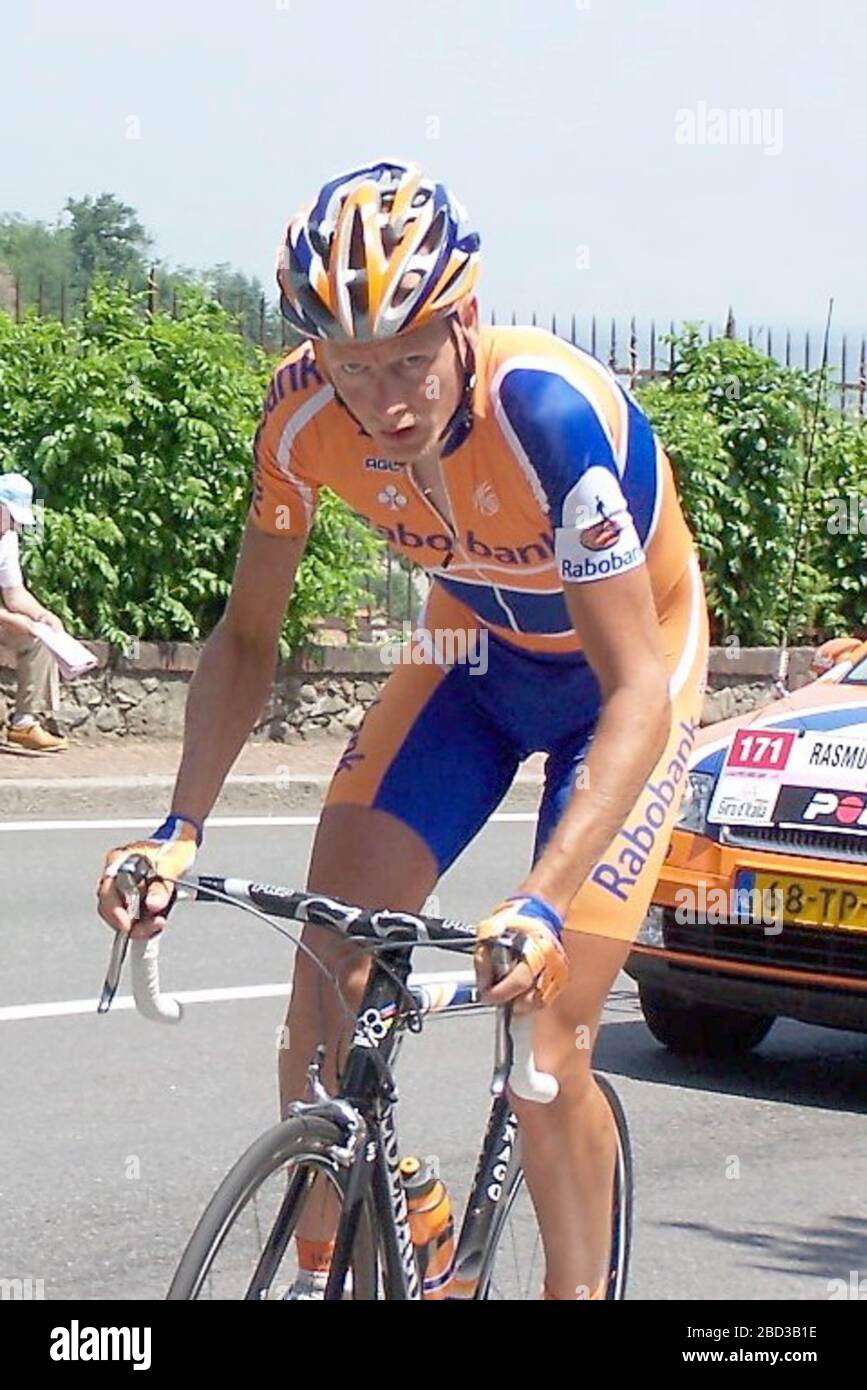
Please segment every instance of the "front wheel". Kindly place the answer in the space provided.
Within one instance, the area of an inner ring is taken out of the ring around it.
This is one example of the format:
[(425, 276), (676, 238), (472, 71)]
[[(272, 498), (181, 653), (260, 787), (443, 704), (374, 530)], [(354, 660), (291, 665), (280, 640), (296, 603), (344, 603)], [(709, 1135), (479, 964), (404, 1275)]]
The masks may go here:
[[(294, 1236), (303, 1212), (338, 1219), (344, 1208), (349, 1171), (335, 1160), (334, 1153), (345, 1141), (334, 1122), (319, 1115), (290, 1118), (263, 1134), (234, 1165), (209, 1202), (186, 1248), (167, 1295), (168, 1300), (220, 1299), (225, 1300), (279, 1301), (296, 1289), (299, 1271)], [(377, 1298), (378, 1273), (371, 1207), (366, 1201), (362, 1208), (347, 1280), (346, 1298), (370, 1300)]]
[[(516, 1162), (491, 1231), (476, 1295), (478, 1299), (517, 1301), (539, 1300), (544, 1282), (544, 1255), (538, 1223), (529, 1190), (520, 1167)], [(607, 1301), (624, 1299), (631, 1244), (633, 1193), (633, 1168), (631, 1147), (625, 1114), (615, 1091), (606, 1078), (594, 1073), (594, 1078), (610, 1107), (615, 1126), (617, 1146), (612, 1200), (610, 1258), (604, 1297)], [(516, 1153), (520, 1154), (520, 1130)]]

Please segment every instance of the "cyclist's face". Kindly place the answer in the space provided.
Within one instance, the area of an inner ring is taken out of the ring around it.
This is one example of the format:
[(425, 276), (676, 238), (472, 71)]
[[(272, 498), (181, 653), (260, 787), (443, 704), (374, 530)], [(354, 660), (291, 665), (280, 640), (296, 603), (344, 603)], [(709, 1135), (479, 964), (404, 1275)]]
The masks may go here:
[[(375, 446), (394, 462), (409, 463), (430, 451), (458, 405), (463, 387), (463, 368), (447, 323), (440, 319), (400, 335), (394, 340), (355, 344), (317, 343), (317, 357), (338, 394), (372, 437)], [(475, 306), (461, 315), (470, 335), (474, 331)]]

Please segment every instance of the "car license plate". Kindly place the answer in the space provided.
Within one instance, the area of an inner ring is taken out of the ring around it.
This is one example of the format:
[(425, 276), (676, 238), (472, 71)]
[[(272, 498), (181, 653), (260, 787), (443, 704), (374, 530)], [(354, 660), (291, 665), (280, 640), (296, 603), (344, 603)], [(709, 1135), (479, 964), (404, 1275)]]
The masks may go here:
[(772, 904), (780, 901), (783, 921), (798, 925), (829, 927), (857, 931), (867, 931), (867, 884), (859, 885), (805, 877), (759, 873), (749, 870), (740, 870), (736, 876), (736, 889), (758, 894), (758, 902)]

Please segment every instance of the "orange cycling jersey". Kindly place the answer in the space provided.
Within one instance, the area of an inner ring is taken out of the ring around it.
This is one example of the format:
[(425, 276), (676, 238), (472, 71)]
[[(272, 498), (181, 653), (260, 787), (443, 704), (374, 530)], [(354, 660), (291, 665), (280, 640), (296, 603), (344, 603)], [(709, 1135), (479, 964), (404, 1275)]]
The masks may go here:
[(325, 805), (363, 807), (390, 815), (414, 832), (427, 847), (441, 875), (500, 804), (522, 760), (535, 750), (547, 754), (534, 851), (538, 857), (568, 803), (601, 711), (601, 692), (570, 621), (563, 585), (598, 582), (646, 564), (660, 625), (660, 638), (669, 675), (671, 718), (665, 747), (632, 811), (568, 907), (566, 928), (631, 942), (647, 910), (675, 821), (701, 710), (707, 648), (707, 620), (697, 562), (664, 453), (639, 407), (602, 364), (541, 329), (491, 328), (480, 333), (470, 430), (444, 453), (440, 470), (456, 531), (454, 535), (414, 482), (410, 469), (372, 453), (369, 442), (320, 376), (309, 343), (297, 348), (274, 375), (255, 445), (254, 523), (270, 534), (303, 535), (312, 522), (319, 487), (327, 483), (397, 551), (431, 571), (433, 582), (422, 627), (430, 630), (480, 627), (486, 637), (484, 669), (461, 662), (400, 665), (389, 677), (339, 761)]
[(563, 582), (593, 582), (646, 564), (660, 622), (690, 607), (688, 572), (694, 555), (691, 537), (682, 515), (668, 461), (639, 406), (600, 362), (542, 328), (487, 328), (480, 331), (472, 406), (472, 429), (462, 443), (441, 459), (441, 472), (457, 534), (451, 534), (415, 482), (410, 469), (372, 452), (370, 443), (320, 375), (309, 342), (298, 347), (275, 371), (255, 441), (254, 521), (266, 534), (303, 536), (313, 520), (319, 487), (328, 485), (395, 550), (430, 572), (442, 599), (448, 593), (493, 634), (517, 650), (543, 658), (574, 660), (581, 650), (563, 597)]

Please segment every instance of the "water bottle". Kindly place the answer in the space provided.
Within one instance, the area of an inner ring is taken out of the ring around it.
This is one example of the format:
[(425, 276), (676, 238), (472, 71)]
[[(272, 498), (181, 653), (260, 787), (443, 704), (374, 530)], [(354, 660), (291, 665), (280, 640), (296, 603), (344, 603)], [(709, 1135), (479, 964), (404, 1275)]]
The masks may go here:
[(409, 1155), (400, 1162), (400, 1173), (407, 1200), (409, 1224), (425, 1300), (445, 1300), (448, 1295), (448, 1287), (452, 1277), (455, 1250), (454, 1227), (451, 1203), (446, 1187), (439, 1177), (437, 1160), (431, 1156), (424, 1160)]

